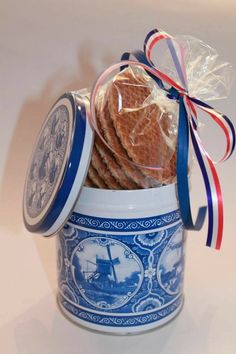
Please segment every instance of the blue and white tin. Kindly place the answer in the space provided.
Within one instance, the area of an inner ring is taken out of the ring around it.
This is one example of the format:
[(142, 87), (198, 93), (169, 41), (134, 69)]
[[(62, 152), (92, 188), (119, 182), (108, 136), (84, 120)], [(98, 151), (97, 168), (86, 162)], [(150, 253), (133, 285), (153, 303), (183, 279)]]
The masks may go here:
[(176, 196), (176, 189), (174, 184), (163, 187), (139, 190), (116, 191), (82, 187), (85, 179), (90, 161), (94, 134), (88, 120), (89, 104), (89, 93), (85, 90), (81, 90), (76, 93), (68, 93), (59, 98), (48, 114), (37, 140), (27, 174), (24, 193), (23, 212), (25, 225), (28, 230), (48, 236), (59, 233), (57, 237), (58, 261), (58, 302), (63, 313), (78, 324), (94, 330), (119, 334), (138, 333), (163, 325), (177, 315), (183, 305), (183, 296), (182, 292), (184, 264), (184, 245), (185, 239)]
[(163, 325), (178, 314), (183, 304), (183, 296), (184, 248), (185, 238), (176, 197), (175, 184), (163, 187), (152, 189), (129, 191), (116, 191), (96, 189), (84, 187), (76, 206), (68, 222), (60, 232), (57, 241), (58, 247), (58, 278), (59, 288), (58, 299), (62, 312), (76, 323), (94, 330), (119, 334), (139, 333)]

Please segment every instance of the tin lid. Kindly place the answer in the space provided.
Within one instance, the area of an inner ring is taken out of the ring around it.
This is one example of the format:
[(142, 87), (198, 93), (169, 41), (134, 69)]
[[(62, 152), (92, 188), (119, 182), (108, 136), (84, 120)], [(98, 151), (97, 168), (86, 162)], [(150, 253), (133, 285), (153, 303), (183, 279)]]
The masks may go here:
[(91, 127), (88, 119), (86, 119), (89, 108), (89, 98), (80, 96), (75, 93), (66, 93), (58, 99), (50, 111), (43, 125), (36, 143), (29, 166), (25, 184), (23, 203), (23, 217), (26, 228), (31, 232), (40, 233), (45, 236), (49, 236), (58, 232), (64, 225), (73, 209), (85, 180), (91, 157), (94, 133)]

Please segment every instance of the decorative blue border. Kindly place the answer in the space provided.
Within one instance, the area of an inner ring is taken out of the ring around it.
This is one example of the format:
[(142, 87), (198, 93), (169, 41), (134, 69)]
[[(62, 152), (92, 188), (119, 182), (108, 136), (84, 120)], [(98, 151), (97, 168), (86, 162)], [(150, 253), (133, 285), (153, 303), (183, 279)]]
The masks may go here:
[(160, 227), (164, 227), (173, 223), (181, 220), (180, 215), (179, 209), (178, 209), (169, 213), (151, 217), (131, 219), (122, 219), (104, 218), (92, 216), (92, 217), (85, 215), (73, 212), (68, 222), (77, 226), (94, 230), (107, 231), (120, 231), (124, 232), (137, 231), (146, 231), (155, 229)]
[(61, 305), (70, 313), (79, 319), (92, 323), (99, 325), (105, 326), (116, 327), (129, 327), (146, 325), (155, 322), (159, 321), (164, 318), (166, 318), (170, 315), (182, 305), (183, 301), (183, 296), (182, 294), (173, 302), (165, 307), (150, 313), (131, 316), (127, 315), (123, 316), (114, 316), (99, 314), (92, 313), (79, 308), (75, 306), (69, 302), (63, 297), (59, 293), (58, 298)]
[(71, 104), (73, 119), (72, 126), (73, 124), (73, 140), (70, 153), (69, 159), (66, 166), (64, 175), (61, 182), (60, 188), (56, 192), (54, 200), (48, 208), (48, 211), (44, 217), (36, 224), (32, 225), (28, 223), (24, 215), (24, 221), (26, 226), (29, 231), (34, 232), (43, 233), (49, 230), (55, 222), (60, 215), (62, 211), (67, 200), (69, 194), (73, 186), (75, 179), (80, 163), (82, 152), (84, 145), (85, 134), (86, 128), (86, 108), (83, 102), (80, 103), (80, 109), (78, 109), (73, 97), (74, 96), (70, 93), (62, 95), (55, 104), (63, 99), (67, 99)]
[(77, 109), (72, 95), (66, 95), (61, 97), (61, 99), (65, 97), (70, 100), (73, 110), (73, 114), (75, 114), (74, 123), (73, 142), (69, 158), (63, 180), (55, 198), (54, 202), (45, 218), (37, 231), (40, 232), (46, 232), (54, 223), (58, 217), (61, 213), (67, 200), (69, 194), (72, 188), (79, 166), (84, 145), (85, 134), (86, 126), (86, 110), (85, 105), (81, 103), (80, 108), (81, 109)]

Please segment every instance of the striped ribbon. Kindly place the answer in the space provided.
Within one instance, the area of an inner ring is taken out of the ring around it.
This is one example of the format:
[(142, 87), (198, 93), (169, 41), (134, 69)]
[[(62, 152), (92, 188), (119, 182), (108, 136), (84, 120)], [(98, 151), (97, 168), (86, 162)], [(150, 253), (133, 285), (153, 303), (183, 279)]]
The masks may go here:
[[(235, 131), (232, 123), (226, 116), (218, 112), (212, 107), (198, 99), (190, 96), (188, 92), (186, 71), (184, 60), (184, 50), (178, 42), (171, 36), (163, 31), (155, 29), (148, 33), (144, 42), (144, 51), (139, 50), (129, 53), (125, 53), (121, 56), (122, 61), (111, 66), (100, 75), (92, 90), (91, 97), (91, 117), (93, 125), (104, 142), (106, 143), (100, 133), (96, 123), (95, 104), (95, 100), (99, 90), (108, 76), (119, 68), (123, 68), (129, 65), (137, 65), (142, 67), (157, 83), (160, 87), (168, 92), (168, 96), (177, 100), (179, 104), (179, 120), (178, 133), (177, 156), (177, 184), (180, 212), (185, 228), (191, 230), (200, 230), (204, 222), (207, 209), (208, 211), (208, 229), (206, 245), (220, 250), (223, 232), (223, 204), (221, 188), (218, 176), (216, 171), (215, 164), (227, 160), (231, 155), (235, 147)], [(197, 108), (206, 113), (223, 131), (226, 141), (226, 148), (222, 157), (219, 161), (214, 161), (206, 150), (197, 130), (198, 121)], [(190, 204), (190, 197), (188, 181), (188, 164), (189, 136), (190, 136), (195, 153), (204, 181), (207, 199), (207, 207), (200, 207), (198, 213), (195, 223), (193, 222)], [(168, 48), (173, 60), (181, 85), (177, 83), (164, 73), (157, 69), (151, 59), (152, 50), (157, 43), (163, 39), (167, 41)], [(131, 54), (135, 57), (136, 61), (130, 60)], [(166, 84), (171, 88), (166, 88)]]

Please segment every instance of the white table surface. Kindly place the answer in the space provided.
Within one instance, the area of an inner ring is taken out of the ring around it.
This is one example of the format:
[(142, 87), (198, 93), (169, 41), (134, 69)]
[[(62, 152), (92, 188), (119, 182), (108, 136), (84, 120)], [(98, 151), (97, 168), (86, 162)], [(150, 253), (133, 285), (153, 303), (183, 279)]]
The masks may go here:
[[(40, 236), (32, 236), (24, 228), (21, 216), (22, 191), (27, 163), (35, 137), (47, 111), (58, 96), (65, 91), (91, 86), (98, 73), (117, 59), (124, 50), (141, 47), (146, 32), (155, 27), (160, 27), (171, 33), (192, 34), (217, 48), (222, 58), (236, 65), (235, 37), (236, 33), (236, 4), (234, 0), (215, 0), (137, 1), (47, 0), (36, 0), (6, 1), (2, 0), (0, 6), (0, 172), (1, 184), (0, 201), (0, 354), (58, 354), (155, 353), (230, 354), (236, 353), (236, 279), (235, 190), (234, 183), (236, 175), (235, 157), (218, 168), (223, 190), (225, 206), (225, 224), (222, 250), (218, 252), (204, 246), (206, 235), (206, 225), (200, 233), (188, 233), (185, 285), (185, 304), (181, 313), (174, 321), (158, 330), (143, 335), (126, 337), (108, 336), (89, 332), (74, 325), (62, 316), (55, 303), (56, 279), (55, 238), (45, 239)], [(199, 170), (194, 168), (192, 182), (193, 203), (195, 208), (205, 200)], [(216, 107), (235, 120), (236, 97), (233, 91), (228, 100), (213, 102)], [(213, 135), (208, 138), (217, 146), (218, 140)], [(236, 82), (232, 88), (236, 90)]]

